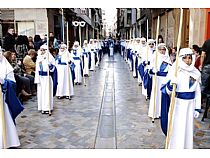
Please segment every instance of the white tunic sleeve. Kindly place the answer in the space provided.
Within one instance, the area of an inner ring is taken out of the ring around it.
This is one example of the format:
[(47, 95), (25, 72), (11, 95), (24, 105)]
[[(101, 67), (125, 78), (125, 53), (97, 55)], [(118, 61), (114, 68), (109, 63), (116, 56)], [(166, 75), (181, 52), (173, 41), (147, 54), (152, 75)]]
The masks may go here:
[(195, 93), (195, 105), (194, 109), (201, 109), (201, 92), (200, 83), (197, 83), (197, 85)]

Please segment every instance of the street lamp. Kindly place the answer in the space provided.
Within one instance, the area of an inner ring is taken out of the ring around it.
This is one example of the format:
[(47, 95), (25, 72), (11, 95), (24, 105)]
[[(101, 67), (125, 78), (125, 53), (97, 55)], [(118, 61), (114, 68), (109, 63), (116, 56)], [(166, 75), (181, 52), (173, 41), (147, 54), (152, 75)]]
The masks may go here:
[(79, 36), (80, 44), (82, 47), (81, 40), (81, 27), (84, 27), (86, 23), (85, 21), (74, 21), (72, 22), (73, 26), (77, 27), (78, 25), (79, 27)]

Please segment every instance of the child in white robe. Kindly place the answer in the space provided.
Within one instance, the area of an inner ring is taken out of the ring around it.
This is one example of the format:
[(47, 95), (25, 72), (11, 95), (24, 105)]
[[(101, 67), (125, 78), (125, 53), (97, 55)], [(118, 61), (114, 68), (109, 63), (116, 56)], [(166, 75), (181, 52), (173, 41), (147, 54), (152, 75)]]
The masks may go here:
[[(199, 71), (194, 67), (193, 60), (193, 51), (189, 48), (184, 48), (180, 50), (178, 62), (178, 66), (177, 77), (174, 76), (175, 72), (175, 62), (169, 72), (167, 76), (167, 83), (162, 87), (162, 91), (166, 94), (171, 95), (172, 91), (172, 84), (176, 84), (177, 88), (176, 89), (176, 95), (175, 102), (174, 111), (172, 115), (172, 124), (171, 135), (168, 148), (173, 149), (193, 149), (193, 133), (194, 121), (193, 117), (196, 118), (199, 116), (199, 111), (201, 108), (201, 91), (200, 87), (201, 81), (201, 75)], [(167, 120), (165, 128), (167, 129)], [(164, 104), (164, 102), (161, 103)], [(165, 132), (166, 135), (166, 129)]]

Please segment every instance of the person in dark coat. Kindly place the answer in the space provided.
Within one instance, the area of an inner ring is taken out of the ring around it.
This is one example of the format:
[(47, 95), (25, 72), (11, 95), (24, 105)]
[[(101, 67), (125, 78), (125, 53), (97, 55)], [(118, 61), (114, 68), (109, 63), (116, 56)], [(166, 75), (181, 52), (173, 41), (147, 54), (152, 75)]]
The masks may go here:
[(3, 47), (5, 50), (6, 51), (10, 51), (15, 52), (15, 47), (14, 47), (16, 43), (15, 41), (14, 30), (13, 28), (8, 28), (8, 32), (6, 34), (4, 38)]
[(35, 51), (38, 51), (43, 44), (42, 40), (40, 36), (41, 35), (35, 35), (34, 38), (34, 47)]

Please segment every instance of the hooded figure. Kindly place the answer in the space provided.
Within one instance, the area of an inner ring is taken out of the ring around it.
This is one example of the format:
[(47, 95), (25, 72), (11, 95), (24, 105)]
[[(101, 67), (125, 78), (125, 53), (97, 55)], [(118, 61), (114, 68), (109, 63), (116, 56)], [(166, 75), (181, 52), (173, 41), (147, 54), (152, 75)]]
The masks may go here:
[(132, 60), (133, 62), (132, 67), (133, 73), (133, 77), (136, 78), (138, 77), (137, 66), (138, 68), (138, 63), (140, 60), (138, 58), (140, 54), (141, 49), (140, 38), (136, 38), (135, 41), (132, 52)]
[(143, 53), (142, 54), (141, 62), (142, 61), (138, 68), (139, 72), (140, 75), (143, 82), (142, 89), (142, 94), (147, 98), (145, 99), (149, 99), (151, 95), (152, 82), (152, 78), (150, 74), (149, 73), (149, 69), (151, 69), (151, 60), (153, 56), (154, 50), (155, 52), (155, 48), (154, 43), (156, 42), (152, 39), (149, 39), (147, 43), (147, 46), (145, 46), (145, 43), (142, 50)]
[(57, 55), (55, 59), (56, 63), (56, 67), (58, 72), (58, 83), (56, 95), (59, 99), (64, 96), (68, 99), (70, 99), (69, 97), (74, 95), (73, 79), (72, 76), (71, 67), (73, 63), (74, 65), (74, 61), (71, 55), (67, 49), (67, 48), (66, 44), (61, 44), (58, 55)]
[[(34, 81), (37, 85), (37, 93), (38, 111), (39, 111), (43, 112), (41, 114), (48, 113), (50, 109), (52, 112), (53, 108), (53, 95), (55, 95), (57, 86), (57, 76), (56, 72), (57, 72), (55, 65), (55, 60), (54, 58), (49, 51), (47, 45), (42, 45), (38, 53), (36, 64), (35, 81)], [(48, 83), (48, 75), (50, 75), (53, 74), (50, 78), (50, 83)], [(47, 84), (50, 84), (50, 91), (48, 88)], [(46, 97), (47, 95), (47, 98), (50, 97), (50, 99), (46, 99)], [(49, 60), (48, 58), (49, 56)], [(48, 71), (49, 69), (49, 73)]]
[(130, 71), (133, 71), (133, 59), (132, 55), (133, 47), (133, 40), (132, 38), (129, 42), (128, 47), (128, 63)]
[(110, 40), (109, 51), (110, 49), (110, 56), (114, 56), (114, 41), (112, 40)]
[(88, 47), (89, 47), (90, 53), (91, 62), (88, 64), (90, 64), (89, 67), (90, 71), (95, 71), (95, 66), (96, 62), (95, 58), (96, 60), (96, 53), (95, 46), (93, 42), (95, 40), (91, 39), (90, 39)]
[(140, 65), (141, 61), (141, 38), (136, 38), (136, 42), (134, 46), (135, 58), (133, 58), (134, 64), (133, 64), (135, 68), (133, 72), (133, 78), (135, 75), (138, 79), (138, 83), (140, 86), (142, 81), (140, 75), (138, 71), (138, 66)]
[(201, 108), (201, 91), (200, 87), (201, 81), (201, 75), (199, 71), (194, 66), (194, 59), (192, 50), (189, 48), (184, 48), (180, 50), (178, 62), (177, 78), (174, 76), (175, 72), (175, 64), (171, 67), (169, 72), (166, 78), (166, 84), (162, 86), (161, 90), (162, 92), (162, 96), (161, 119), (161, 127), (165, 135), (167, 134), (168, 114), (169, 107), (170, 103), (170, 96), (172, 92), (172, 84), (176, 84), (177, 88), (176, 89), (176, 94), (174, 110), (172, 117), (172, 126), (171, 132), (172, 130), (171, 137), (169, 143), (169, 148), (174, 149), (193, 149), (193, 128), (194, 126), (193, 121), (193, 117), (197, 118), (199, 116), (199, 112), (198, 112)]
[(123, 58), (124, 60), (125, 54), (125, 47), (126, 43), (124, 39), (121, 39), (120, 42), (120, 47), (121, 55)]
[(78, 41), (75, 41), (73, 46), (72, 49), (71, 54), (74, 60), (75, 68), (75, 78), (74, 82), (77, 86), (77, 84), (81, 84), (82, 82), (83, 71), (82, 66), (82, 59), (81, 61), (82, 53), (82, 48), (80, 46)]
[(84, 40), (83, 47), (83, 57), (82, 55), (83, 61), (83, 72), (85, 77), (88, 77), (89, 75), (89, 62), (91, 62), (90, 54), (90, 50), (89, 49), (87, 40)]
[(129, 56), (129, 40), (126, 40), (125, 47), (125, 57), (124, 59), (127, 63), (128, 62)]
[[(146, 58), (146, 54), (147, 48), (146, 38), (142, 37), (143, 38), (139, 38), (138, 41), (140, 41), (138, 57), (138, 61), (137, 68), (138, 72), (137, 70), (138, 74), (138, 81), (140, 87), (142, 84), (144, 71), (144, 67), (142, 63), (145, 59)], [(146, 88), (145, 90), (144, 86), (142, 86), (142, 94), (146, 96)]]
[[(161, 114), (161, 93), (160, 89), (162, 85), (166, 83), (166, 76), (171, 65), (170, 56), (169, 58), (168, 50), (165, 45), (166, 44), (162, 43), (158, 45), (158, 52), (154, 52), (153, 57), (153, 58), (151, 61), (151, 67), (150, 74), (153, 75), (152, 84), (152, 89), (150, 102), (149, 107), (148, 116), (152, 118), (159, 118)], [(155, 75), (153, 74), (157, 73), (156, 84), (154, 79)], [(157, 56), (157, 68), (156, 65), (156, 53), (158, 53)], [(155, 107), (155, 114), (154, 111), (154, 105)], [(155, 89), (155, 84), (156, 86), (156, 92)], [(156, 97), (153, 95), (156, 94)]]
[[(16, 96), (16, 82), (14, 76), (13, 69), (12, 67), (7, 60), (2, 54), (1, 47), (0, 49), (0, 85), (2, 89), (1, 93), (0, 94), (2, 98), (3, 105), (0, 105), (1, 106), (3, 106), (4, 112), (4, 117), (6, 129), (6, 148), (15, 147), (16, 147), (20, 146), (20, 142), (18, 136), (18, 135), (15, 124), (15, 119), (20, 113), (24, 108), (23, 107), (19, 100)], [(2, 110), (0, 113), (0, 149), (4, 148), (3, 142), (4, 132), (3, 134), (2, 115)]]

